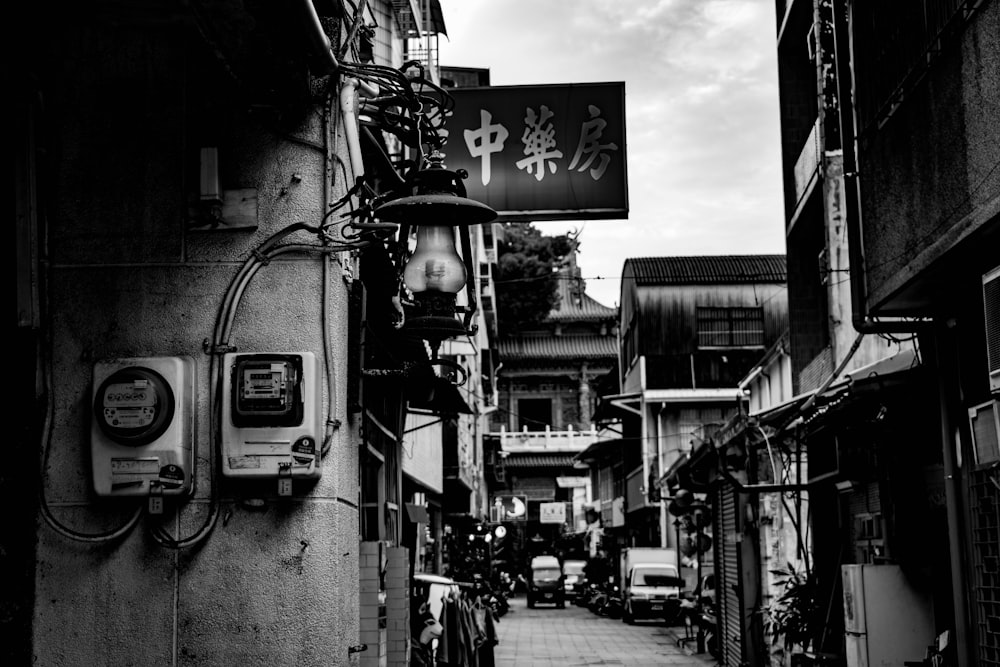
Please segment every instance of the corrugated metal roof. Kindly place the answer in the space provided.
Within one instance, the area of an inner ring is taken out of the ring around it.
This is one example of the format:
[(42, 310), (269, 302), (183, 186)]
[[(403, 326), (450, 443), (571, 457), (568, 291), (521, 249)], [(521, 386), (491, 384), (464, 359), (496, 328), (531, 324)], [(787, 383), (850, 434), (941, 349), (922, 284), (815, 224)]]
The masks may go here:
[(504, 467), (509, 468), (546, 467), (573, 467), (574, 463), (574, 454), (546, 454), (524, 453), (511, 453), (504, 461)]
[(528, 359), (615, 359), (617, 355), (615, 338), (611, 336), (560, 336), (549, 335), (545, 336), (524, 336), (513, 338), (504, 338), (497, 342), (501, 359), (507, 360)]
[(782, 283), (787, 281), (786, 255), (720, 255), (711, 256), (645, 257), (626, 259), (624, 273), (630, 269), (636, 285), (705, 284), (738, 284), (768, 282)]

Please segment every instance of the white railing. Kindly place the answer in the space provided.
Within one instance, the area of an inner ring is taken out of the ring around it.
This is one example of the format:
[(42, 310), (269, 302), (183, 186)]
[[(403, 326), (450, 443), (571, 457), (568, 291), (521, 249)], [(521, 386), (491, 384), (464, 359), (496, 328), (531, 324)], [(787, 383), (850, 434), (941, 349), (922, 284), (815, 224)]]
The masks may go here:
[(491, 434), (499, 437), (502, 451), (511, 453), (520, 452), (580, 452), (599, 440), (597, 431), (592, 424), (590, 430), (575, 430), (571, 425), (564, 430), (551, 430), (549, 426), (543, 431), (508, 431), (503, 426), (499, 434)]

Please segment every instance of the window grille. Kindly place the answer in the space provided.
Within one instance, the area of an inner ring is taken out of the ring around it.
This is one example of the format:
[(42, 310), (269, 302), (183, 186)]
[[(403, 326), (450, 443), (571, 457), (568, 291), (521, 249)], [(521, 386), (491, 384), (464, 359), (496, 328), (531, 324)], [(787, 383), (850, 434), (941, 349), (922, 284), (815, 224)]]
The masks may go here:
[(698, 307), (697, 312), (698, 340), (698, 349), (728, 347), (763, 347), (764, 341), (763, 314), (762, 307)]

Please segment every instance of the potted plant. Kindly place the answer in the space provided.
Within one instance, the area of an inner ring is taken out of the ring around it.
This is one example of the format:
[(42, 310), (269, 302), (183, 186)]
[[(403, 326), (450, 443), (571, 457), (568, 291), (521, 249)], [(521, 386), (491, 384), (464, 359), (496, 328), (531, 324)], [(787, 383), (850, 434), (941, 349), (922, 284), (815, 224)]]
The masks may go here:
[(794, 665), (799, 663), (795, 656), (804, 654), (809, 651), (821, 624), (817, 585), (815, 579), (807, 569), (797, 571), (792, 563), (787, 563), (784, 567), (770, 571), (775, 578), (774, 582), (781, 590), (762, 611), (764, 631), (770, 642), (772, 656), (778, 658), (781, 665)]

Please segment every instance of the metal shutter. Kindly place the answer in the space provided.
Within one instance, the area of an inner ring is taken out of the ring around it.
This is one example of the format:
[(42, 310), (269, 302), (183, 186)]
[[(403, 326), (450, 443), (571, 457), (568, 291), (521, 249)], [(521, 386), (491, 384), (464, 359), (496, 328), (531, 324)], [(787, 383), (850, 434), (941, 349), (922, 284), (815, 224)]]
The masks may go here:
[(728, 667), (739, 667), (743, 662), (742, 614), (740, 572), (740, 547), (737, 523), (738, 505), (736, 491), (732, 485), (724, 484), (716, 489), (716, 511), (714, 528), (716, 556), (716, 592), (718, 608), (720, 663)]

